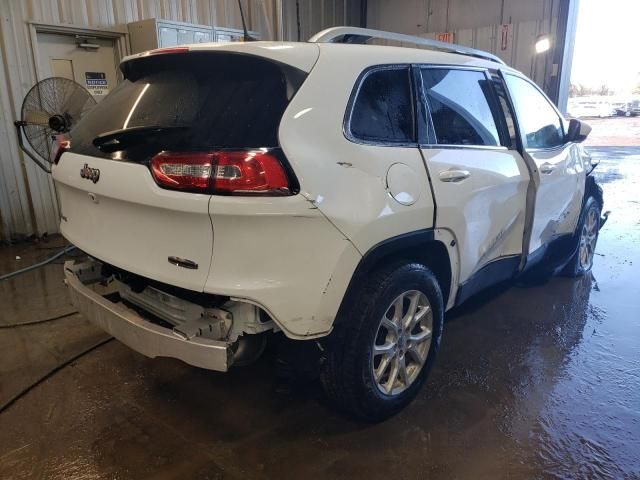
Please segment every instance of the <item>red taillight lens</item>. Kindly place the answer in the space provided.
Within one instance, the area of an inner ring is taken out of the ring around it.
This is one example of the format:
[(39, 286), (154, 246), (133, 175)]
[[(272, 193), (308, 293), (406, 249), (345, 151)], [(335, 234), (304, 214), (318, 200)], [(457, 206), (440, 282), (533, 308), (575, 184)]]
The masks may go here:
[(49, 161), (54, 164), (58, 163), (61, 156), (64, 152), (70, 148), (71, 142), (65, 135), (61, 134), (55, 136), (51, 149)]
[(186, 152), (162, 152), (152, 157), (151, 168), (154, 179), (161, 187), (180, 190), (219, 194), (253, 194), (286, 195), (291, 193), (291, 185), (282, 164), (274, 152), (262, 150), (244, 151)]

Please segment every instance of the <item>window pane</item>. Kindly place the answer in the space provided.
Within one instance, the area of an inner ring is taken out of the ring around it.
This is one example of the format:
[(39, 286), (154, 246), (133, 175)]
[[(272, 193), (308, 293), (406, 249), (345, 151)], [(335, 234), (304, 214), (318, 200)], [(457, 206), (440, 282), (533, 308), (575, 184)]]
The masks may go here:
[(360, 139), (372, 141), (399, 142), (414, 142), (413, 125), (413, 114), (408, 67), (400, 69), (388, 69), (375, 71), (368, 75), (363, 82), (355, 102), (351, 118), (350, 129), (353, 136)]
[(561, 121), (559, 116), (543, 95), (532, 85), (527, 81), (512, 75), (505, 75), (505, 79), (514, 104), (519, 124), (525, 143), (525, 148), (550, 148), (564, 144), (564, 135)]
[(435, 69), (423, 68), (422, 72), (423, 82), (430, 108), (433, 123), (438, 144), (457, 145), (487, 145), (492, 146), (499, 145), (499, 136), (495, 120), (486, 96), (490, 88), (490, 84), (483, 72), (451, 69)]

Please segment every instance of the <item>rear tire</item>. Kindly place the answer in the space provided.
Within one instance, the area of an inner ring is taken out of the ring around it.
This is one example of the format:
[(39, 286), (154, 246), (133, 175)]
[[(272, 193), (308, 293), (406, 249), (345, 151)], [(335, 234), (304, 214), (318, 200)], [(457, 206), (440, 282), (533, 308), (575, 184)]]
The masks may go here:
[(593, 196), (589, 196), (584, 205), (580, 217), (576, 231), (579, 236), (579, 243), (578, 248), (562, 271), (562, 275), (570, 277), (578, 277), (584, 275), (591, 270), (600, 227), (601, 205)]
[(443, 325), (443, 297), (435, 276), (428, 268), (419, 264), (397, 264), (375, 271), (348, 308), (348, 313), (330, 336), (326, 345), (326, 356), (321, 372), (321, 381), (327, 398), (338, 408), (356, 418), (370, 422), (382, 420), (396, 413), (413, 400), (424, 383), (433, 364), (440, 344)]

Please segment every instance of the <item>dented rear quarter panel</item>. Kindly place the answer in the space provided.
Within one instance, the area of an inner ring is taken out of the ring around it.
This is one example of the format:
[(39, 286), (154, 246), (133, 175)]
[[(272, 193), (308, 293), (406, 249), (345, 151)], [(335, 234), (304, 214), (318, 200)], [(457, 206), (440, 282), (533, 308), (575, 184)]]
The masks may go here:
[[(402, 49), (371, 49), (367, 46), (346, 48), (342, 45), (323, 45), (319, 58), (313, 70), (290, 104), (282, 120), (279, 133), (281, 145), (300, 181), (302, 195), (311, 200), (329, 220), (363, 254), (380, 242), (401, 234), (432, 227), (434, 209), (426, 168), (417, 146), (387, 146), (357, 143), (347, 139), (343, 130), (343, 124), (350, 96), (360, 74), (371, 65), (409, 63), (416, 58), (398, 56)], [(388, 192), (387, 173), (391, 165), (399, 163), (408, 166), (413, 173), (416, 187), (417, 199), (411, 206), (398, 203)]]
[(285, 197), (237, 197), (211, 196), (209, 209), (214, 229), (214, 245), (211, 267), (205, 286), (205, 292), (228, 296), (253, 303), (264, 309), (289, 338), (305, 338), (324, 335), (330, 331), (343, 295), (352, 273), (361, 257), (350, 241), (333, 226), (314, 204), (301, 195)]

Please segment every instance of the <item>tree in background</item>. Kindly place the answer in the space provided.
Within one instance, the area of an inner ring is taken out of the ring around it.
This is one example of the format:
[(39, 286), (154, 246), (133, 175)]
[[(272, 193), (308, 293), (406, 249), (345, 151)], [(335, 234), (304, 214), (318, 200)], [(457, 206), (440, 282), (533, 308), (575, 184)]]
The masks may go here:
[[(585, 85), (579, 84), (571, 84), (569, 91), (569, 96), (573, 98), (574, 97), (587, 96), (609, 96), (614, 94), (614, 92), (608, 85), (604, 84), (598, 87), (594, 88)], [(637, 87), (640, 88), (640, 83)]]

